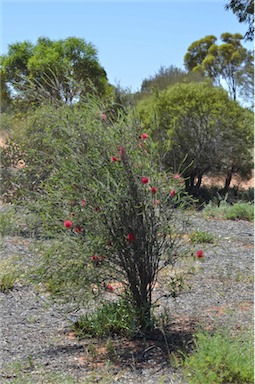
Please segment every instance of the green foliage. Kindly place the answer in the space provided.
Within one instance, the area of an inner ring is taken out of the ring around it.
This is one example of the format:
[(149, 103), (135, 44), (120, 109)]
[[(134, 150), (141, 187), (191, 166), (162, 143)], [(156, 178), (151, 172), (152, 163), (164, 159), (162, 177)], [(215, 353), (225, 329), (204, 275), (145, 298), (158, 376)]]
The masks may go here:
[(211, 234), (205, 231), (195, 231), (191, 233), (190, 234), (189, 236), (191, 243), (213, 243), (214, 239), (214, 236)]
[(152, 303), (152, 292), (160, 269), (175, 263), (175, 251), (182, 236), (172, 236), (182, 229), (176, 207), (187, 207), (189, 198), (183, 190), (183, 182), (172, 174), (167, 174), (162, 170), (160, 157), (152, 140), (143, 131), (136, 113), (125, 111), (112, 119), (110, 114), (103, 112), (108, 109), (96, 99), (92, 98), (86, 102), (73, 106), (63, 106), (58, 108), (42, 106), (27, 118), (21, 130), (14, 135), (15, 147), (8, 146), (4, 154), (5, 169), (14, 163), (19, 150), (25, 164), (23, 168), (15, 169), (8, 181), (10, 185), (7, 195), (26, 206), (40, 220), (39, 236), (48, 239), (49, 245), (42, 250), (38, 272), (34, 271), (35, 278), (42, 280), (53, 295), (61, 295), (82, 302), (92, 293), (97, 295), (105, 291), (105, 286), (119, 282), (125, 291), (130, 291), (134, 308), (139, 308), (140, 326), (145, 328), (150, 324)]
[(252, 221), (254, 220), (254, 206), (252, 203), (238, 202), (232, 205), (228, 204), (227, 202), (223, 202), (220, 206), (216, 205), (211, 202), (209, 204), (204, 207), (203, 214), (206, 216), (234, 220), (239, 219), (243, 220)]
[(186, 187), (193, 193), (199, 188), (203, 175), (208, 173), (212, 175), (227, 174), (236, 172), (242, 176), (250, 174), (253, 166), (252, 146), (253, 132), (253, 113), (241, 107), (235, 102), (229, 99), (227, 92), (220, 88), (214, 87), (208, 82), (203, 83), (177, 84), (142, 101), (138, 104), (137, 109), (142, 119), (144, 129), (151, 133), (166, 168), (175, 170), (181, 167), (180, 171), (186, 180)]
[(225, 215), (226, 218), (232, 220), (236, 220), (236, 219), (252, 221), (254, 220), (254, 205), (252, 204), (239, 202), (231, 206), (230, 206)]
[(7, 55), (1, 57), (1, 70), (3, 74), (3, 79), (15, 92), (13, 93), (14, 97), (23, 103), (28, 101), (36, 104), (43, 101), (63, 102), (69, 104), (78, 100), (93, 89), (98, 93), (102, 95), (107, 93), (110, 89), (107, 80), (106, 71), (99, 65), (96, 48), (91, 43), (87, 43), (84, 39), (73, 37), (69, 37), (63, 40), (58, 40), (54, 41), (44, 37), (40, 37), (35, 45), (28, 41), (20, 42), (9, 45), (9, 49)]
[(32, 237), (38, 235), (38, 230), (40, 226), (40, 218), (32, 212), (24, 207), (16, 207), (11, 205), (5, 207), (0, 213), (0, 232), (2, 236), (17, 236)]
[(254, 381), (253, 340), (251, 332), (247, 332), (235, 335), (232, 335), (230, 330), (217, 330), (213, 335), (208, 332), (199, 332), (196, 336), (196, 347), (194, 353), (186, 358), (184, 365), (184, 371), (190, 384), (206, 384), (208, 383), (213, 384), (234, 383), (250, 383)]
[(4, 272), (6, 273), (2, 276), (0, 276), (0, 292), (2, 292), (4, 293), (8, 291), (13, 289), (15, 281), (16, 281), (16, 276), (11, 272)]
[(229, 0), (225, 7), (226, 10), (231, 10), (237, 17), (240, 23), (244, 23), (243, 22), (248, 24), (248, 29), (245, 35), (245, 39), (248, 40), (252, 41), (254, 38), (254, 0)]
[(20, 272), (15, 264), (15, 260), (12, 256), (12, 258), (4, 260), (1, 261), (0, 272), (0, 292), (4, 293), (10, 291), (8, 290), (12, 290), (20, 274)]
[(139, 324), (136, 319), (136, 313), (134, 308), (128, 301), (121, 299), (115, 302), (109, 302), (104, 304), (98, 308), (93, 312), (82, 316), (78, 319), (75, 325), (75, 329), (78, 336), (82, 338), (87, 337), (97, 337), (97, 338), (113, 336), (118, 335), (129, 337), (134, 337), (139, 331)]
[(222, 81), (226, 83), (228, 87), (229, 93), (233, 100), (237, 100), (237, 90), (240, 85), (242, 88), (242, 82), (247, 84), (247, 80), (253, 85), (253, 78), (242, 77), (246, 73), (247, 63), (251, 63), (251, 54), (247, 49), (242, 46), (241, 41), (244, 37), (236, 32), (236, 34), (224, 33), (221, 36), (222, 44), (216, 45), (216, 36), (207, 36), (191, 44), (184, 58), (185, 65), (188, 70), (198, 72), (212, 79), (216, 85), (222, 84)]
[(155, 75), (143, 80), (141, 87), (141, 92), (136, 98), (142, 98), (144, 94), (148, 94), (165, 89), (177, 83), (183, 83), (197, 82), (202, 81), (203, 77), (193, 72), (187, 72), (175, 66), (171, 66), (167, 68), (161, 66), (159, 70)]

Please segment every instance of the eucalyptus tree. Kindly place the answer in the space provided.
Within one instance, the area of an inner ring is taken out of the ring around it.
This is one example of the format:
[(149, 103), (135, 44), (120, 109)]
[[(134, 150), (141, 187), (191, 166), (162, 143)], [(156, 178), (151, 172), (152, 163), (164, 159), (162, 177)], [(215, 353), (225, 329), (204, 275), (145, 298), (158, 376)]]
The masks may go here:
[(247, 23), (248, 25), (248, 29), (245, 35), (245, 39), (248, 40), (252, 41), (254, 38), (254, 0), (229, 0), (229, 1), (225, 6), (225, 10), (230, 10), (237, 16), (240, 23)]
[[(211, 35), (194, 42), (190, 45), (184, 59), (184, 64), (187, 70), (200, 73), (212, 79), (216, 85), (227, 85), (230, 96), (235, 100), (237, 99), (237, 94), (238, 88), (243, 86), (242, 80), (247, 83), (247, 78), (245, 75), (247, 67), (247, 63), (251, 63), (252, 53), (245, 48), (242, 44), (243, 36), (238, 33), (233, 34), (229, 33), (223, 33), (221, 36), (222, 44), (216, 44), (217, 38)], [(252, 85), (253, 82), (253, 78), (250, 77), (249, 80)]]
[(39, 100), (43, 98), (62, 101), (69, 104), (79, 99), (88, 92), (96, 92), (102, 95), (106, 93), (109, 89), (106, 72), (99, 62), (96, 49), (91, 43), (87, 43), (84, 39), (74, 37), (70, 37), (63, 40), (54, 40), (44, 37), (40, 37), (34, 45), (28, 41), (18, 42), (10, 45), (7, 54), (1, 57), (1, 71), (4, 75), (8, 89), (10, 90), (13, 98)]
[(229, 98), (227, 91), (220, 87), (215, 87), (207, 81), (202, 83), (177, 84), (140, 102), (137, 107), (145, 129), (151, 134), (162, 156), (162, 162), (166, 168), (174, 172), (181, 172), (186, 181), (186, 189), (192, 192), (200, 187), (204, 175), (221, 175), (226, 177), (226, 190), (229, 185), (233, 174), (235, 173), (245, 177), (249, 176), (252, 168), (253, 118), (252, 112), (242, 107), (235, 101)]

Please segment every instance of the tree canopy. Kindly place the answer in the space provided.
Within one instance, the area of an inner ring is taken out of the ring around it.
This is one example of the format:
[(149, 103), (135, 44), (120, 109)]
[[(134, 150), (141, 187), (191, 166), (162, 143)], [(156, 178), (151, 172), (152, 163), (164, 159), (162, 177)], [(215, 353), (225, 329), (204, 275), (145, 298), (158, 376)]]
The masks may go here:
[[(192, 43), (188, 48), (188, 50), (184, 58), (184, 64), (187, 70), (201, 73), (213, 80), (216, 85), (220, 85), (227, 84), (230, 96), (235, 100), (237, 99), (237, 89), (242, 86), (245, 81), (247, 85), (247, 78), (245, 75), (247, 67), (247, 63), (251, 64), (253, 55), (242, 45), (243, 36), (238, 33), (234, 34), (228, 33), (222, 33), (221, 36), (222, 44), (216, 44), (217, 38), (212, 35), (206, 36), (203, 38)], [(249, 82), (253, 83), (253, 79), (249, 78)]]
[(225, 10), (230, 10), (237, 16), (240, 23), (244, 23), (243, 22), (248, 24), (248, 29), (245, 35), (245, 39), (248, 40), (252, 41), (254, 38), (254, 0), (230, 0), (225, 6)]
[(230, 99), (226, 91), (222, 88), (213, 86), (207, 82), (202, 83), (177, 84), (139, 103), (138, 109), (144, 125), (144, 129), (151, 133), (162, 155), (163, 161), (166, 167), (178, 171), (180, 167), (183, 175), (186, 179), (186, 186), (188, 190), (194, 189), (195, 185), (200, 186), (203, 175), (226, 175), (236, 173), (247, 177), (252, 168), (252, 147), (253, 115), (251, 111), (243, 108), (236, 102)]
[(40, 37), (34, 45), (28, 41), (19, 42), (9, 45), (8, 54), (1, 56), (1, 73), (6, 82), (6, 88), (10, 91), (13, 98), (19, 98), (23, 99), (30, 98), (37, 100), (43, 97), (64, 101), (66, 103), (71, 103), (93, 89), (100, 94), (105, 94), (109, 86), (106, 73), (98, 60), (96, 48), (91, 44), (80, 38), (70, 37), (63, 40), (54, 40), (44, 37)]

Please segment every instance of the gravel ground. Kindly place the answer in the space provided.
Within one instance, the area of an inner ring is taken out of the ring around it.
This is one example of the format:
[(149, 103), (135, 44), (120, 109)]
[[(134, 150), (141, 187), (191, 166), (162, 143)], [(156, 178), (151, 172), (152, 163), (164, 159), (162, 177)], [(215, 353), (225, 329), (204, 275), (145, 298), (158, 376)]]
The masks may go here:
[[(167, 364), (167, 356), (164, 344), (153, 340), (141, 341), (129, 358), (116, 359), (107, 365), (100, 357), (100, 353), (91, 360), (92, 341), (77, 340), (72, 332), (72, 325), (69, 319), (59, 307), (50, 303), (46, 294), (37, 290), (33, 286), (19, 282), (10, 290), (5, 293), (0, 293), (1, 319), (1, 383), (123, 383), (142, 383), (153, 384), (158, 383), (185, 384), (181, 371)], [(174, 340), (188, 344), (195, 326), (199, 324), (209, 328), (216, 324), (231, 324), (232, 328), (240, 329), (253, 326), (253, 299), (254, 295), (253, 280), (253, 224), (245, 221), (233, 221), (206, 219), (199, 213), (192, 216), (192, 225), (188, 227), (190, 232), (195, 230), (206, 231), (214, 235), (214, 244), (196, 244), (194, 250), (202, 249), (205, 255), (204, 262), (194, 261), (195, 272), (188, 275), (189, 288), (185, 288), (176, 299), (167, 299), (165, 306), (172, 317), (173, 336), (168, 348), (174, 351)], [(20, 237), (3, 237), (2, 260), (13, 258), (19, 263), (30, 265), (35, 261), (35, 256), (31, 250), (32, 239), (27, 239)], [(102, 347), (101, 354), (105, 352)]]

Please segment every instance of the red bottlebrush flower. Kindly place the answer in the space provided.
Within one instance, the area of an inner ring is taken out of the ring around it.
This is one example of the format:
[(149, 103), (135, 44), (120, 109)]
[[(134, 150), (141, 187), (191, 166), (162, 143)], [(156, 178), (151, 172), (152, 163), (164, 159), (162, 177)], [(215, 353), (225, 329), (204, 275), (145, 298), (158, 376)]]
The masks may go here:
[(112, 292), (113, 292), (115, 288), (110, 284), (107, 284), (105, 288), (107, 290), (105, 291)]
[(150, 180), (146, 177), (142, 177), (141, 180), (141, 181), (143, 184), (147, 184), (149, 181)]
[(135, 239), (135, 237), (133, 233), (128, 233), (127, 235), (127, 239), (129, 243), (133, 242)]
[(175, 174), (174, 177), (174, 179), (180, 179), (181, 178), (180, 174)]
[(176, 191), (175, 190), (171, 190), (169, 194), (171, 196), (169, 197), (174, 197), (176, 195)]
[(81, 206), (84, 207), (86, 206), (86, 201), (87, 200), (83, 199), (81, 201)]
[(156, 187), (152, 187), (151, 189), (151, 193), (154, 194), (157, 192), (157, 188)]
[(104, 256), (94, 255), (92, 255), (91, 258), (92, 261), (98, 261), (96, 262), (101, 261), (102, 261), (106, 258)]
[(68, 228), (72, 227), (72, 222), (70, 220), (66, 220), (64, 221), (64, 225), (67, 229)]
[(125, 148), (124, 146), (120, 146), (120, 145), (117, 147), (119, 152), (120, 156), (124, 156)]
[(200, 250), (196, 252), (196, 257), (200, 259), (201, 258), (203, 258), (204, 254), (202, 250)]
[(143, 133), (141, 136), (142, 139), (145, 140), (150, 136), (146, 133)]
[(82, 232), (82, 228), (79, 226), (78, 226), (73, 229), (74, 231), (75, 232), (79, 234)]
[(159, 204), (159, 200), (156, 199), (154, 202), (154, 205), (158, 205)]
[(113, 162), (115, 162), (119, 160), (117, 157), (113, 156), (111, 158), (112, 163)]

